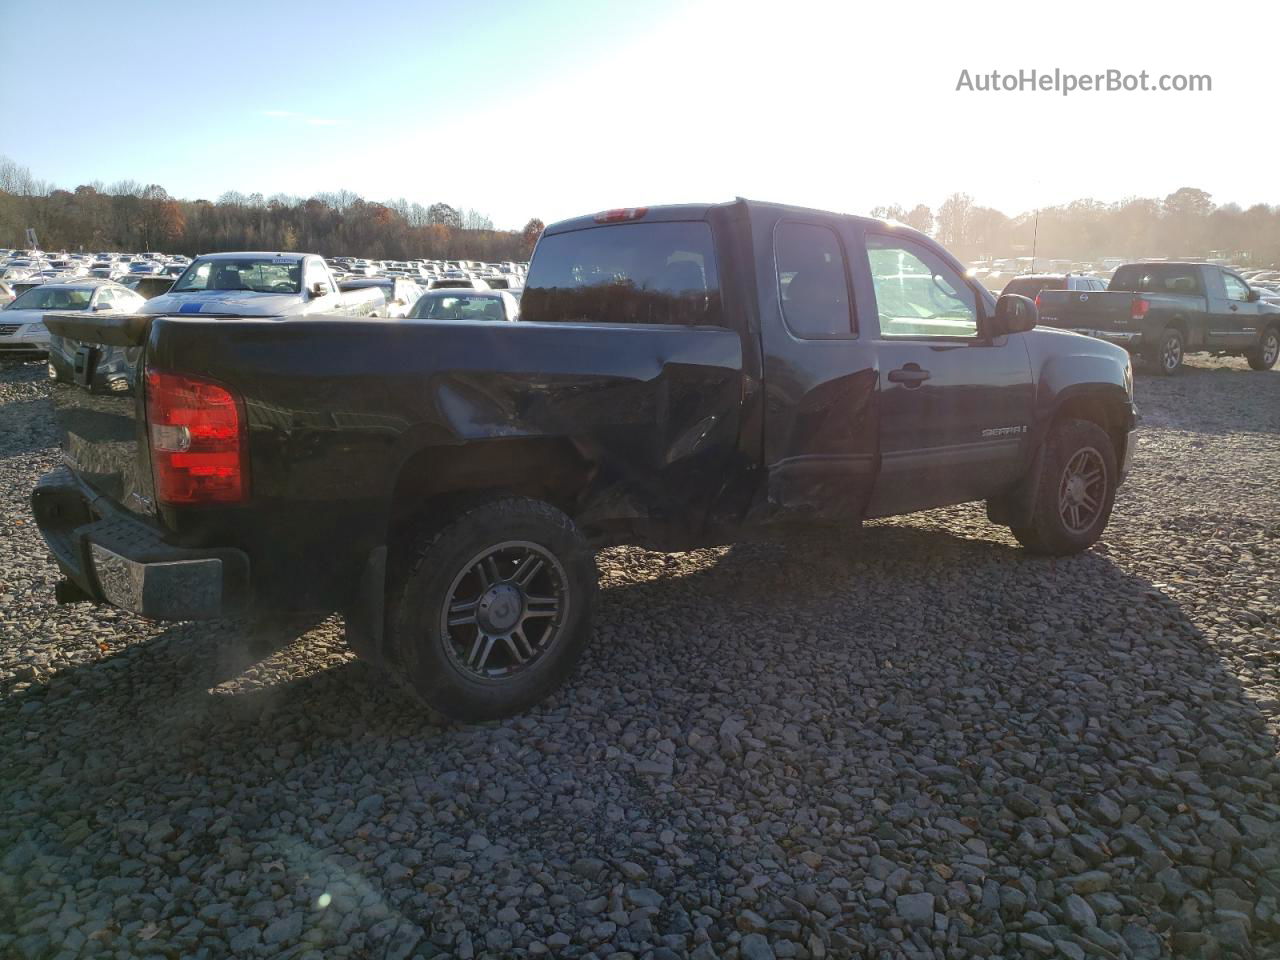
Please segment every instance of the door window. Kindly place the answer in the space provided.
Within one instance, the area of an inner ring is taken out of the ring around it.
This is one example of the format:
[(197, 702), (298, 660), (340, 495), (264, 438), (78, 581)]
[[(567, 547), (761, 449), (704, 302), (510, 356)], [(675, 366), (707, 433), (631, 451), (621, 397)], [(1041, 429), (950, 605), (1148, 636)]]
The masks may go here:
[(960, 274), (934, 252), (911, 239), (871, 234), (867, 234), (866, 244), (882, 337), (978, 337), (976, 294)]
[(820, 225), (787, 221), (778, 224), (775, 233), (775, 260), (780, 299), (786, 325), (795, 336), (804, 339), (824, 339), (850, 336), (854, 331), (848, 291), (846, 260), (839, 239), (831, 229)]
[(1232, 274), (1224, 272), (1222, 275), (1225, 287), (1227, 299), (1235, 301), (1248, 301), (1249, 288), (1244, 281)]

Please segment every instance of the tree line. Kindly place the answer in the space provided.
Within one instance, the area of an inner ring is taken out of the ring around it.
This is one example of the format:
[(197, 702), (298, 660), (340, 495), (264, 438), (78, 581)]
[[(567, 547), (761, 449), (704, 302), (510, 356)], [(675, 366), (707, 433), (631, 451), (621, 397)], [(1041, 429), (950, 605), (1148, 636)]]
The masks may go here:
[(1260, 203), (1245, 208), (1233, 203), (1215, 205), (1208, 191), (1185, 186), (1162, 198), (1133, 197), (1113, 203), (1084, 199), (1010, 216), (977, 203), (966, 193), (953, 193), (935, 212), (923, 203), (909, 209), (899, 205), (876, 207), (871, 215), (896, 220), (932, 235), (963, 261), (1033, 255), (1093, 262), (1105, 257), (1178, 259), (1224, 257), (1244, 266), (1269, 267), (1280, 263), (1280, 208)]
[(441, 202), (425, 206), (403, 200), (373, 202), (345, 190), (305, 198), (281, 194), (270, 196), (226, 192), (215, 201), (174, 199), (161, 185), (124, 181), (108, 185), (97, 182), (66, 190), (35, 178), (28, 169), (0, 155), (0, 247), (26, 247), (25, 228), (34, 228), (43, 249), (74, 251), (158, 251), (188, 254), (247, 249), (294, 250), (380, 259), (472, 259), (491, 262), (526, 259), (544, 224), (532, 218), (521, 231), (496, 230), (488, 216)]
[[(425, 206), (402, 199), (375, 203), (346, 190), (307, 197), (226, 192), (215, 201), (176, 199), (160, 185), (123, 181), (107, 186), (97, 182), (66, 190), (34, 178), (28, 169), (0, 155), (0, 246), (25, 247), (24, 228), (34, 227), (45, 250), (155, 250), (184, 254), (249, 249), (295, 250), (381, 259), (471, 259), (494, 261), (526, 259), (544, 224), (532, 218), (521, 231), (496, 231), (488, 216), (440, 202)], [(1215, 205), (1209, 192), (1185, 186), (1163, 198), (1133, 197), (1114, 203), (1085, 199), (1010, 216), (978, 203), (967, 193), (953, 193), (935, 211), (925, 204), (875, 207), (871, 215), (903, 222), (933, 236), (963, 260), (1025, 256), (1093, 261), (1106, 257), (1227, 258), (1242, 265), (1273, 266), (1280, 262), (1280, 208), (1260, 203), (1245, 208), (1233, 203)]]

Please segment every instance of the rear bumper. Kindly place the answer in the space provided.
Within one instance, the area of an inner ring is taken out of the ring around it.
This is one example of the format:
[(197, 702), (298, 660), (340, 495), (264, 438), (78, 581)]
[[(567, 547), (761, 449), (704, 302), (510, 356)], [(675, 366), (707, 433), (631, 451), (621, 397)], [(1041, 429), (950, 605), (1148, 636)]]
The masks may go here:
[(168, 620), (215, 618), (243, 613), (249, 603), (249, 558), (241, 551), (233, 549), (192, 549), (167, 544), (160, 530), (86, 487), (65, 467), (40, 478), (31, 496), (37, 527), (64, 575), (87, 599), (110, 604), (150, 618)]

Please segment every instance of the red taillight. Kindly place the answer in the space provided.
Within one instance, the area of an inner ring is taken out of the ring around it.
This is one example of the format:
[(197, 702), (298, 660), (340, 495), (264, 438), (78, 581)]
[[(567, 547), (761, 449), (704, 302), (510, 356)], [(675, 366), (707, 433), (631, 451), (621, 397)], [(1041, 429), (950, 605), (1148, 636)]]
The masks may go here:
[(1134, 298), (1132, 302), (1131, 315), (1131, 319), (1136, 320), (1140, 320), (1145, 317), (1150, 307), (1150, 303), (1143, 298)]
[(222, 385), (191, 376), (148, 369), (146, 375), (146, 407), (156, 495), (159, 502), (182, 505), (241, 502), (248, 493), (245, 458), (244, 420), (237, 397)]
[(598, 223), (605, 223), (636, 220), (643, 218), (647, 213), (647, 207), (635, 207), (633, 208), (621, 208), (604, 211), (595, 215), (594, 220)]
[(1041, 300), (1040, 295), (1038, 292), (1034, 300), (1035, 305), (1038, 309), (1041, 305)]

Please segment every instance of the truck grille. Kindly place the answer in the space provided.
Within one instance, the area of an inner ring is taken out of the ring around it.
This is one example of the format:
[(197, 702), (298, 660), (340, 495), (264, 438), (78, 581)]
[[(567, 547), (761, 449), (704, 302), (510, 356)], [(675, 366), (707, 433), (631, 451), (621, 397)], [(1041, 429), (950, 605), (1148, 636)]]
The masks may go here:
[(0, 324), (0, 336), (10, 336), (16, 334), (16, 333), (21, 325), (17, 324)]

